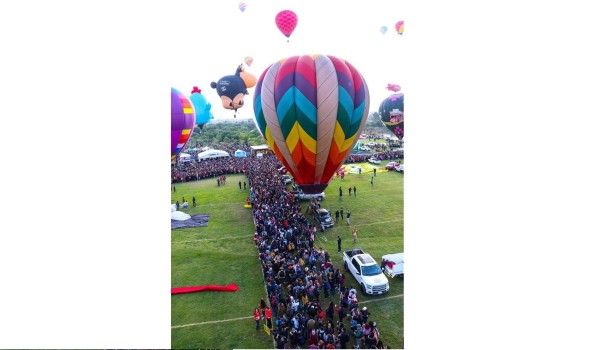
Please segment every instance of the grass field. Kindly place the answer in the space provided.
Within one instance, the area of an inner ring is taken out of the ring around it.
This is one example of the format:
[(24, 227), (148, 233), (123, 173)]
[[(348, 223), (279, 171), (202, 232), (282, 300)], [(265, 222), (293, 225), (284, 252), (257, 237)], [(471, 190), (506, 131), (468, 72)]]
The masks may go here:
[[(193, 182), (175, 184), (177, 192), (172, 192), (172, 203), (185, 197), (191, 206), (192, 195), (196, 197), (198, 207), (182, 210), (190, 214), (211, 214), (207, 227), (172, 230), (171, 282), (173, 287), (214, 284), (223, 285), (234, 283), (241, 289), (234, 293), (214, 292), (203, 292), (172, 296), (172, 308), (171, 315), (172, 331), (171, 348), (273, 348), (272, 339), (263, 331), (255, 332), (252, 313), (261, 298), (266, 296), (257, 250), (252, 241), (254, 230), (251, 210), (242, 207), (250, 191), (238, 189), (238, 181), (246, 181), (244, 175), (227, 175), (227, 185), (217, 187), (216, 178)], [(372, 165), (366, 163), (358, 164), (370, 170), (361, 174), (347, 174), (343, 180), (334, 177), (325, 192), (326, 196), (321, 207), (332, 210), (332, 214), (341, 207), (352, 213), (350, 227), (341, 220), (332, 228), (317, 234), (316, 245), (323, 247), (329, 252), (334, 266), (343, 269), (341, 253), (337, 253), (337, 235), (342, 236), (342, 249), (352, 248), (351, 229), (355, 226), (358, 230), (358, 242), (355, 246), (364, 249), (380, 262), (382, 254), (404, 252), (404, 195), (404, 174), (382, 170), (387, 162), (383, 162), (378, 168), (373, 187), (371, 183)], [(381, 296), (359, 296), (359, 306), (367, 306), (371, 312), (370, 320), (376, 321), (385, 345), (394, 348), (404, 348), (404, 336), (403, 317), (404, 311), (403, 280), (394, 279), (390, 281), (390, 292)], [(359, 289), (354, 279), (347, 273), (347, 285)], [(357, 195), (348, 196), (348, 187), (357, 186)], [(341, 185), (344, 196), (340, 202), (338, 189)], [(309, 202), (302, 202), (304, 210)]]

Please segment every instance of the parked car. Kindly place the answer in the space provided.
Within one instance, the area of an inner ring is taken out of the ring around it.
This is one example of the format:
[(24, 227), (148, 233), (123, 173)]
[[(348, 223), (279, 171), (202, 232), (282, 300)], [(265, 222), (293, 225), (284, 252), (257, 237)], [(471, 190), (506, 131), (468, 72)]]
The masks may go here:
[(351, 273), (358, 283), (363, 294), (367, 294), (371, 295), (378, 294), (383, 294), (389, 291), (389, 282), (386, 276), (383, 272), (379, 264), (373, 259), (371, 255), (359, 248), (344, 251), (343, 256), (344, 265), (345, 269)]
[(367, 146), (363, 146), (365, 145), (359, 147), (360, 152), (361, 151), (371, 151), (371, 149)]
[(400, 164), (399, 162), (391, 161), (386, 164), (385, 169), (390, 170), (395, 170), (395, 168)]
[(368, 162), (374, 164), (381, 164), (381, 160), (380, 160), (376, 158), (372, 157), (368, 159)]
[(399, 164), (395, 169), (395, 171), (402, 173), (404, 173), (404, 164)]
[(296, 184), (295, 185), (294, 183), (292, 192), (298, 200), (311, 200), (315, 198), (320, 201), (322, 201), (325, 197), (325, 193), (323, 192), (315, 194), (310, 194), (304, 193), (300, 187)]
[(292, 183), (293, 181), (292, 177), (290, 175), (284, 174), (286, 175), (282, 175), (282, 178), (284, 182), (286, 185)]
[(325, 228), (330, 228), (334, 226), (334, 222), (331, 217), (330, 213), (327, 209), (321, 208), (314, 211), (313, 212), (313, 216), (315, 220), (316, 221)]

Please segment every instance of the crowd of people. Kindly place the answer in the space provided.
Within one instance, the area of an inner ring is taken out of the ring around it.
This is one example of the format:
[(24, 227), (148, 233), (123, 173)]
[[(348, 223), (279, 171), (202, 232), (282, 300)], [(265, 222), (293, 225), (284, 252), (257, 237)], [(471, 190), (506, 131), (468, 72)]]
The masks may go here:
[[(259, 161), (248, 161), (246, 171), (251, 193), (255, 228), (254, 241), (257, 248), (267, 292), (267, 299), (262, 299), (258, 306), (260, 319), (264, 319), (269, 328), (278, 349), (291, 348), (327, 349), (365, 348), (382, 349), (384, 345), (376, 323), (370, 316), (370, 312), (367, 307), (360, 307), (356, 290), (346, 287), (346, 274), (334, 266), (327, 251), (315, 245), (315, 227), (302, 213), (302, 209), (295, 197), (285, 186), (276, 170), (281, 165), (275, 156), (270, 155)], [(258, 318), (255, 309), (254, 318), (258, 330)]]
[[(254, 157), (248, 157), (238, 158), (234, 157), (214, 159), (210, 159), (199, 161), (196, 160), (199, 149), (192, 151), (188, 151), (194, 160), (187, 162), (180, 162), (172, 166), (171, 173), (172, 183), (176, 183), (194, 181), (229, 174), (235, 174), (244, 173), (250, 163), (254, 161)], [(366, 162), (371, 156), (381, 160), (404, 159), (403, 151), (395, 150), (388, 150), (388, 151), (371, 154), (360, 154), (356, 155), (352, 154), (345, 160), (345, 164), (359, 162)], [(250, 155), (250, 146), (236, 142), (230, 142), (210, 145), (206, 146), (222, 150), (230, 154), (234, 154), (236, 150), (241, 150)]]

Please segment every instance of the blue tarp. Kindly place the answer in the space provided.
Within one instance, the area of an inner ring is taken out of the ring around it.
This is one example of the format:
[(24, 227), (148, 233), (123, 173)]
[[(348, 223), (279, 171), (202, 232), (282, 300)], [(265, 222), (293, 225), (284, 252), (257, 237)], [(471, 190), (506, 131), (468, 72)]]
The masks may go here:
[(209, 214), (201, 214), (197, 215), (191, 215), (191, 219), (181, 221), (177, 220), (171, 220), (171, 229), (188, 228), (199, 227), (203, 227), (208, 226)]

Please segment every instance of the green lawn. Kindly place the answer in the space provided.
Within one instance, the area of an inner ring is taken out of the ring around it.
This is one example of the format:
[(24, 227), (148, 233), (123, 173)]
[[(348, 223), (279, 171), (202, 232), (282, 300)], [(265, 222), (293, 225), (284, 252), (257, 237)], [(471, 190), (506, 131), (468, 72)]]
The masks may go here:
[[(172, 192), (172, 202), (186, 198), (191, 205), (191, 197), (195, 195), (198, 207), (183, 211), (192, 214), (210, 214), (208, 227), (171, 230), (172, 242), (171, 274), (172, 287), (213, 284), (224, 285), (235, 282), (241, 290), (232, 293), (214, 292), (203, 292), (172, 296), (172, 310), (171, 315), (172, 331), (171, 348), (273, 348), (273, 340), (263, 331), (255, 332), (252, 314), (261, 297), (266, 297), (258, 256), (258, 252), (252, 241), (254, 231), (251, 210), (242, 207), (250, 191), (238, 189), (238, 181), (245, 181), (244, 175), (227, 175), (227, 185), (217, 187), (216, 178), (193, 182), (175, 184), (177, 192)], [(382, 255), (404, 251), (403, 229), (403, 212), (404, 174), (380, 170), (388, 162), (384, 161), (378, 168), (373, 187), (370, 182), (373, 170), (360, 174), (347, 174), (343, 180), (334, 177), (325, 192), (327, 197), (322, 203), (322, 207), (332, 210), (332, 214), (342, 206), (352, 213), (349, 228), (342, 220), (324, 233), (318, 233), (316, 245), (324, 247), (330, 253), (333, 265), (342, 269), (343, 263), (336, 242), (337, 234), (342, 237), (342, 249), (352, 248), (351, 228), (358, 227), (358, 243), (354, 246), (363, 248), (379, 261)], [(382, 296), (359, 296), (359, 305), (370, 307), (371, 319), (377, 322), (385, 345), (394, 348), (404, 348), (403, 309), (403, 280), (390, 280), (390, 291)], [(357, 196), (348, 196), (348, 186), (357, 186)], [(358, 289), (355, 280), (347, 274), (347, 284)], [(345, 195), (340, 202), (338, 190), (341, 185)], [(370, 164), (362, 163), (363, 167), (372, 169)], [(302, 202), (304, 210), (308, 202)]]

